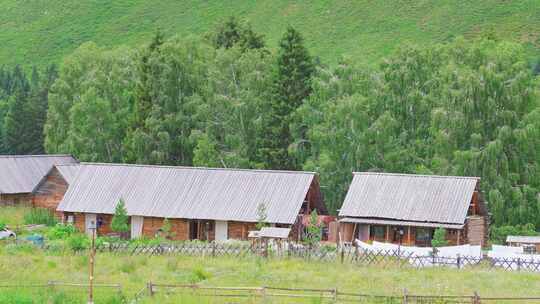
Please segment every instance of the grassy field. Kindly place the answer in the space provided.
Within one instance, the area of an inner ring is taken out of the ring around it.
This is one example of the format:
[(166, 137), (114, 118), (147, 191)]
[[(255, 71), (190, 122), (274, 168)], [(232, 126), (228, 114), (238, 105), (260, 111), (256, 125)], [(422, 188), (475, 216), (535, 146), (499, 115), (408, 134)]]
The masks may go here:
[[(339, 263), (307, 262), (300, 260), (272, 260), (268, 261), (252, 258), (237, 259), (229, 258), (209, 258), (177, 256), (121, 256), (105, 254), (98, 254), (96, 266), (96, 281), (103, 283), (122, 283), (124, 295), (130, 298), (148, 282), (176, 284), (191, 283), (213, 286), (262, 286), (316, 288), (337, 288), (342, 291), (389, 295), (402, 293), (403, 289), (407, 288), (411, 294), (453, 294), (470, 295), (475, 291), (484, 296), (538, 296), (540, 285), (539, 274), (495, 271), (459, 271), (447, 269), (430, 269), (422, 270), (369, 267), (363, 267)], [(84, 256), (46, 254), (38, 250), (16, 249), (9, 247), (0, 249), (0, 284), (42, 284), (50, 280), (65, 282), (86, 282), (88, 273), (88, 258)], [(162, 303), (175, 303), (177, 296), (163, 296), (157, 295)], [(72, 295), (80, 294), (84, 296), (84, 289), (58, 289)], [(97, 295), (103, 297), (110, 296), (115, 292), (98, 289)], [(19, 294), (37, 294), (40, 290), (20, 289)]]
[(321, 57), (324, 62), (335, 63), (342, 54), (364, 63), (373, 64), (405, 42), (420, 44), (442, 42), (457, 36), (475, 37), (492, 33), (495, 37), (526, 43), (531, 55), (537, 55), (540, 47), (540, 0), (506, 1), (497, 0), (467, 1), (440, 0), (436, 1), (286, 1), (282, 0), (270, 1), (151, 1), (147, 0), (85, 1), (37, 0), (30, 1), (2, 0), (0, 4), (0, 42), (0, 64), (57, 62), (85, 41), (92, 41), (107, 47), (123, 44), (134, 45), (147, 40), (159, 26), (168, 35), (177, 34), (181, 36), (199, 35), (213, 28), (216, 23), (231, 15), (236, 15), (251, 22), (255, 30), (265, 34), (271, 47), (275, 47), (287, 25), (294, 25), (305, 35), (307, 43), (313, 54)]
[[(151, 256), (143, 255), (135, 256), (100, 253), (97, 257), (95, 277), (98, 283), (117, 283), (122, 285), (122, 295), (129, 300), (149, 282), (167, 284), (199, 284), (209, 286), (260, 286), (314, 288), (337, 288), (341, 291), (372, 294), (400, 295), (406, 287), (410, 294), (438, 294), (471, 295), (476, 291), (483, 296), (497, 297), (512, 296), (540, 296), (540, 274), (477, 269), (473, 270), (431, 269), (422, 270), (392, 267), (387, 268), (325, 262), (317, 262), (292, 259), (232, 258), (225, 257)], [(88, 256), (69, 252), (44, 251), (29, 245), (17, 245), (0, 241), (0, 303), (40, 303), (50, 301), (54, 303), (83, 303), (86, 295), (86, 288), (56, 287), (53, 292), (43, 288), (2, 288), (5, 284), (16, 285), (43, 284), (49, 281), (84, 283), (88, 281)], [(231, 303), (231, 299), (223, 298), (218, 299), (186, 294), (172, 294), (158, 293), (155, 298), (145, 298), (144, 303)], [(30, 209), (26, 207), (1, 207), (0, 220), (12, 226), (20, 226)], [(97, 288), (96, 295), (99, 303), (119, 303), (120, 299), (114, 289)], [(236, 303), (258, 303), (253, 299), (234, 299)], [(270, 301), (266, 303), (290, 303), (291, 299)], [(299, 303), (319, 303), (308, 300), (299, 300)]]

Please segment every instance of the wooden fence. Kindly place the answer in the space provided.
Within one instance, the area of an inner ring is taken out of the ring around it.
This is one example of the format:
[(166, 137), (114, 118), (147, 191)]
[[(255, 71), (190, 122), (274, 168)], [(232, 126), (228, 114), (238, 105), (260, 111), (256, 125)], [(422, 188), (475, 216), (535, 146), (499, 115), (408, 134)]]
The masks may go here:
[(136, 245), (127, 243), (111, 244), (102, 245), (97, 248), (97, 252), (104, 252), (135, 255), (180, 255), (216, 257), (221, 256), (236, 257), (259, 256), (267, 256), (273, 258), (300, 258), (308, 260), (335, 262), (339, 261), (343, 263), (348, 262), (363, 265), (373, 265), (385, 267), (411, 267), (415, 268), (438, 267), (447, 267), (459, 269), (468, 269), (478, 267), (490, 269), (498, 269), (512, 271), (525, 271), (540, 272), (540, 260), (516, 258), (492, 258), (485, 256), (480, 257), (460, 255), (449, 257), (434, 255), (421, 256), (393, 250), (365, 251), (357, 247), (343, 247), (339, 249), (324, 247), (309, 248), (295, 243), (283, 244), (279, 247), (275, 246), (269, 248), (260, 244), (238, 243), (225, 243), (184, 242), (180, 243), (152, 245)]
[(196, 285), (168, 284), (157, 284), (151, 282), (147, 284), (144, 295), (140, 294), (140, 298), (146, 296), (153, 297), (161, 293), (170, 295), (175, 294), (186, 294), (198, 297), (223, 298), (230, 299), (239, 298), (262, 299), (264, 304), (265, 300), (278, 298), (301, 299), (318, 299), (324, 303), (417, 303), (470, 303), (474, 304), (487, 303), (504, 303), (508, 302), (517, 303), (540, 303), (540, 297), (482, 297), (476, 292), (470, 295), (420, 295), (410, 294), (405, 288), (402, 294), (386, 295), (378, 295), (366, 293), (357, 293), (340, 291), (336, 288), (330, 289), (296, 288), (270, 287), (215, 287)]

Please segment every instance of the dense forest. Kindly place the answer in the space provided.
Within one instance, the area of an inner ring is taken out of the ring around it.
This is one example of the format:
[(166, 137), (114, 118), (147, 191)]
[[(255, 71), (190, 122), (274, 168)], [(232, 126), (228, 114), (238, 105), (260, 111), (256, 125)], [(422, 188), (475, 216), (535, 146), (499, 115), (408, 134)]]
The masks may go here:
[(328, 66), (306, 48), (301, 33), (289, 26), (277, 45), (270, 48), (262, 35), (253, 31), (249, 25), (231, 18), (209, 33), (199, 38), (165, 37), (158, 31), (152, 40), (138, 47), (102, 48), (93, 43), (85, 43), (63, 60), (58, 70), (53, 66), (43, 70), (4, 67), (0, 72), (0, 110), (1, 152), (13, 154), (38, 153), (71, 153), (83, 161), (118, 162), (196, 166), (307, 170), (319, 172), (326, 203), (333, 213), (339, 208), (354, 171), (378, 171), (429, 174), (478, 176), (495, 225), (540, 229), (540, 127), (539, 64), (531, 66), (523, 46), (489, 37), (471, 40), (458, 38), (449, 43), (423, 46), (405, 45), (374, 68), (345, 59)]

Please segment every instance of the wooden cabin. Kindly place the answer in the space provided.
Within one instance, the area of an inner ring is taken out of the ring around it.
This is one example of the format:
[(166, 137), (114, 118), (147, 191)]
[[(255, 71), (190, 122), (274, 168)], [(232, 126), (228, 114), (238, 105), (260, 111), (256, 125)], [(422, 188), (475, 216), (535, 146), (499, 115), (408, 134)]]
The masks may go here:
[(512, 246), (520, 247), (524, 247), (525, 251), (531, 253), (540, 253), (540, 236), (514, 236), (508, 235), (506, 241), (507, 245)]
[(0, 205), (18, 205), (22, 204), (32, 206), (34, 196), (33, 191), (43, 178), (54, 165), (58, 164), (77, 163), (76, 159), (69, 155), (6, 155), (0, 157)]
[[(308, 214), (315, 209), (320, 214), (327, 214), (321, 195), (317, 174), (309, 172), (232, 169), (112, 164), (81, 163), (77, 167), (76, 177), (71, 181), (56, 210), (62, 213), (64, 221), (73, 223), (79, 230), (90, 232), (91, 223), (96, 223), (98, 235), (111, 234), (111, 223), (116, 207), (120, 200), (124, 201), (130, 220), (131, 238), (146, 237), (153, 237), (161, 233), (165, 217), (171, 225), (171, 237), (176, 240), (218, 240), (237, 239), (246, 240), (250, 230), (254, 230), (259, 218), (258, 209), (262, 203), (266, 210), (266, 222), (275, 227), (291, 228), (294, 234), (299, 235), (304, 214)], [(52, 171), (50, 177), (53, 181), (55, 175), (67, 170), (58, 168), (58, 172)], [(62, 183), (50, 183), (58, 185), (63, 189)], [(62, 193), (61, 189), (50, 193)]]
[(414, 246), (431, 246), (431, 242), (435, 229), (441, 227), (446, 230), (446, 238), (450, 245), (468, 244), (485, 246), (487, 244), (489, 219), (485, 203), (479, 189), (479, 177), (463, 177), (360, 172), (354, 173), (353, 180), (339, 214), (339, 228), (340, 240), (344, 242), (351, 242), (355, 239), (368, 242), (376, 241)]

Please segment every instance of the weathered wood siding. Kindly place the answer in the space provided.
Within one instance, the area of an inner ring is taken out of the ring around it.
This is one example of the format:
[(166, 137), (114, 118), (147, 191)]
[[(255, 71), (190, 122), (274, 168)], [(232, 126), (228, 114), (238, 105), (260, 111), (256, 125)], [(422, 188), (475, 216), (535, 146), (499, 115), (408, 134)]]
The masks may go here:
[(243, 240), (247, 240), (249, 231), (256, 230), (256, 223), (239, 222), (229, 221), (228, 224), (228, 238), (231, 239)]
[[(173, 240), (189, 240), (189, 223), (187, 220), (179, 219), (168, 219), (171, 226), (171, 232)], [(144, 217), (143, 222), (142, 236), (146, 237), (151, 238), (155, 237), (159, 229), (163, 227), (164, 218), (148, 217)]]
[(68, 184), (56, 168), (55, 167), (35, 191), (32, 201), (33, 206), (39, 208), (45, 208), (49, 209), (54, 212), (59, 219), (63, 218), (62, 217), (62, 212), (57, 212), (56, 210), (60, 202), (64, 196), (68, 188)]
[(3, 205), (13, 206), (18, 205), (31, 206), (32, 204), (32, 194), (24, 193), (22, 194), (0, 194), (0, 206)]
[(468, 243), (472, 245), (477, 245), (486, 246), (488, 238), (488, 228), (487, 217), (483, 216), (468, 216), (466, 220), (466, 234)]

